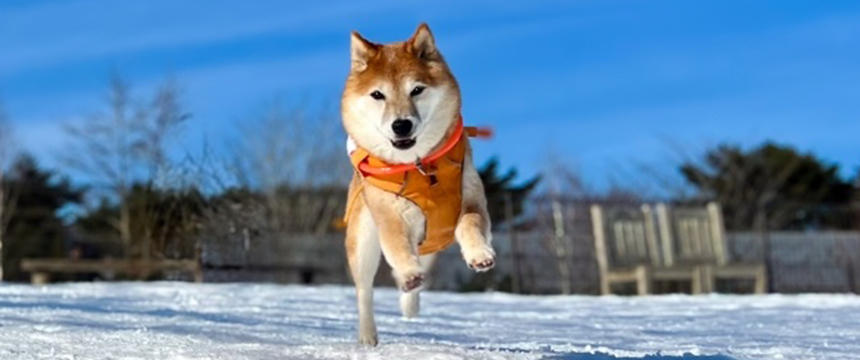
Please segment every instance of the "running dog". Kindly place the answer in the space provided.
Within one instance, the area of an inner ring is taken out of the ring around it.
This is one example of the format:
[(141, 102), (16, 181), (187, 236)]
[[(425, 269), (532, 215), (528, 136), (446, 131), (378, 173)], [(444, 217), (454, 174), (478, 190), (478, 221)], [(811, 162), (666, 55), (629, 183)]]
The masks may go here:
[(463, 127), (461, 113), (461, 96), (458, 84), (438, 49), (429, 27), (422, 23), (407, 41), (381, 45), (368, 41), (356, 32), (351, 33), (351, 65), (342, 96), (342, 122), (348, 135), (347, 148), (355, 171), (349, 189), (345, 220), (347, 225), (345, 244), (350, 269), (356, 288), (359, 318), (358, 337), (359, 344), (376, 345), (378, 341), (373, 312), (373, 281), (382, 254), (393, 270), (394, 278), (401, 291), (400, 306), (404, 317), (416, 317), (419, 307), (419, 293), (436, 254), (456, 241), (468, 266), (478, 272), (487, 271), (495, 265), (495, 253), (491, 245), (490, 222), (483, 185), (473, 163), (468, 137), (476, 135), (476, 129)]

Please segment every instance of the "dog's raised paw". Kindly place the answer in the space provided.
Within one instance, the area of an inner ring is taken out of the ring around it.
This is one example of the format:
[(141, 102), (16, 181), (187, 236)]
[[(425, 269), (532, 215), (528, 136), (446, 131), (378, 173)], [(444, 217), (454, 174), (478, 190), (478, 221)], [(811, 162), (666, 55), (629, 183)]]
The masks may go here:
[(485, 259), (485, 260), (478, 262), (470, 264), (470, 267), (474, 270), (480, 272), (489, 270), (493, 268), (494, 266), (494, 259)]
[(484, 246), (483, 248), (476, 251), (466, 252), (464, 250), (464, 258), (468, 266), (473, 270), (477, 272), (482, 272), (487, 271), (493, 268), (495, 264), (495, 253), (490, 246)]
[(411, 275), (405, 277), (401, 286), (401, 290), (404, 292), (408, 292), (416, 289), (422, 285), (424, 280), (424, 275), (420, 273), (415, 274)]

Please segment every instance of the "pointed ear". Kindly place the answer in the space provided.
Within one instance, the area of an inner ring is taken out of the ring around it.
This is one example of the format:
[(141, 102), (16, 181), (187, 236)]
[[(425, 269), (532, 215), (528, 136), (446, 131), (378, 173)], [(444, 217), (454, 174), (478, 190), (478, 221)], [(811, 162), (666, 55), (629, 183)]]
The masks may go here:
[(353, 31), (351, 34), (351, 71), (363, 71), (367, 66), (367, 61), (377, 52), (377, 45), (374, 44), (365, 39), (357, 32)]
[(429, 61), (438, 60), (439, 54), (436, 47), (434, 38), (427, 24), (425, 23), (421, 23), (412, 36), (407, 42), (413, 52), (418, 58)]

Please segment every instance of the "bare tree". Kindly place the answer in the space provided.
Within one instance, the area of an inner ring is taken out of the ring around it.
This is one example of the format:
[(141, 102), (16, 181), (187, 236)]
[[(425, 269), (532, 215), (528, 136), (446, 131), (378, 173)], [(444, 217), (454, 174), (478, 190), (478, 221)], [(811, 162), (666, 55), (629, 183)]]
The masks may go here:
[[(202, 183), (214, 185), (218, 196), (211, 199), (204, 215), (203, 253), (207, 263), (216, 266), (226, 264), (250, 266), (256, 263), (277, 264), (286, 268), (319, 267), (306, 262), (314, 261), (306, 256), (293, 256), (292, 253), (308, 253), (332, 247), (343, 247), (339, 242), (327, 241), (336, 237), (324, 235), (332, 231), (332, 224), (343, 216), (346, 193), (346, 186), (350, 173), (345, 147), (346, 136), (340, 131), (340, 123), (334, 113), (324, 110), (319, 111), (309, 110), (306, 102), (288, 106), (279, 101), (273, 101), (260, 113), (238, 121), (236, 136), (226, 148), (230, 150), (226, 162), (211, 151), (204, 149), (204, 155), (191, 160), (200, 175)], [(252, 259), (248, 254), (257, 254)]]
[(108, 111), (89, 116), (82, 123), (67, 126), (66, 131), (72, 140), (71, 149), (62, 155), (64, 161), (81, 172), (85, 176), (89, 176), (97, 188), (105, 191), (116, 199), (120, 207), (119, 218), (112, 221), (110, 225), (119, 233), (121, 243), (127, 252), (131, 242), (131, 233), (130, 210), (126, 201), (134, 174), (132, 167), (132, 160), (136, 152), (135, 123), (144, 121), (145, 115), (140, 109), (136, 110), (129, 93), (129, 87), (122, 78), (115, 74), (111, 78), (107, 103), (109, 107)]
[(325, 111), (314, 112), (301, 105), (287, 110), (281, 102), (274, 101), (258, 119), (243, 123), (242, 136), (235, 147), (234, 162), (239, 181), (247, 187), (261, 190), (265, 196), (266, 205), (270, 214), (269, 222), (276, 231), (320, 233), (327, 230), (333, 220), (340, 216), (345, 195), (340, 193), (349, 178), (348, 164), (344, 146), (345, 140), (336, 117)]
[(171, 142), (178, 132), (178, 128), (192, 116), (181, 106), (179, 88), (173, 79), (167, 79), (156, 91), (148, 106), (148, 116), (145, 121), (137, 123), (137, 130), (140, 134), (139, 140), (136, 144), (136, 152), (146, 169), (150, 186), (156, 186), (167, 188), (177, 186), (176, 180), (173, 176), (180, 170), (173, 165), (167, 152)]
[[(144, 181), (144, 185), (150, 193), (156, 188), (167, 189), (179, 184), (174, 183), (179, 177), (176, 169), (171, 163), (167, 153), (171, 138), (176, 133), (176, 129), (190, 117), (181, 106), (179, 99), (179, 90), (173, 80), (168, 80), (157, 90), (148, 107), (149, 113), (146, 121), (137, 124), (140, 137), (136, 150), (142, 164), (146, 167), (147, 177)], [(185, 222), (189, 220), (188, 208), (181, 199), (174, 196), (168, 198), (167, 209), (145, 206), (143, 215), (145, 223), (141, 246), (143, 250), (142, 256), (147, 259), (154, 250), (162, 258), (169, 245), (168, 230), (178, 225), (173, 222), (180, 221)], [(166, 210), (168, 216), (160, 216), (157, 212)]]
[[(581, 229), (571, 229), (572, 224), (569, 217), (573, 209), (565, 205), (572, 199), (583, 198), (588, 191), (579, 175), (568, 166), (558, 161), (552, 161), (544, 172), (548, 187), (542, 200), (538, 201), (538, 223), (544, 230), (544, 246), (550, 253), (555, 263), (559, 278), (559, 289), (563, 295), (572, 293), (573, 274), (571, 268), (571, 264), (573, 260), (574, 240), (573, 232)], [(555, 156), (550, 159), (557, 159)]]
[[(170, 171), (168, 161), (167, 146), (171, 133), (189, 117), (180, 107), (176, 85), (170, 80), (157, 89), (151, 101), (140, 101), (132, 96), (130, 86), (119, 76), (114, 74), (110, 81), (107, 102), (107, 110), (85, 118), (79, 123), (68, 125), (66, 131), (70, 138), (69, 148), (61, 157), (67, 164), (81, 172), (82, 176), (88, 178), (102, 194), (116, 201), (119, 209), (117, 218), (110, 220), (110, 225), (117, 233), (127, 256), (133, 255), (134, 236), (132, 232), (132, 211), (129, 197), (133, 184), (142, 184), (146, 191), (151, 190), (157, 185), (166, 186)], [(146, 226), (137, 251), (144, 257), (150, 256), (153, 230)]]

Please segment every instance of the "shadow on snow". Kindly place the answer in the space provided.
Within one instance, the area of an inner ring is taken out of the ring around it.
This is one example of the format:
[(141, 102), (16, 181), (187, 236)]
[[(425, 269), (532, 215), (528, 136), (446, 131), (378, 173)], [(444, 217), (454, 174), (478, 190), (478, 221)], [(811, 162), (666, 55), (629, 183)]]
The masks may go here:
[(543, 359), (562, 360), (734, 360), (736, 359), (723, 355), (700, 355), (686, 354), (678, 356), (658, 355), (647, 355), (643, 357), (620, 357), (612, 355), (599, 353), (570, 353), (568, 354), (560, 354), (547, 356)]

